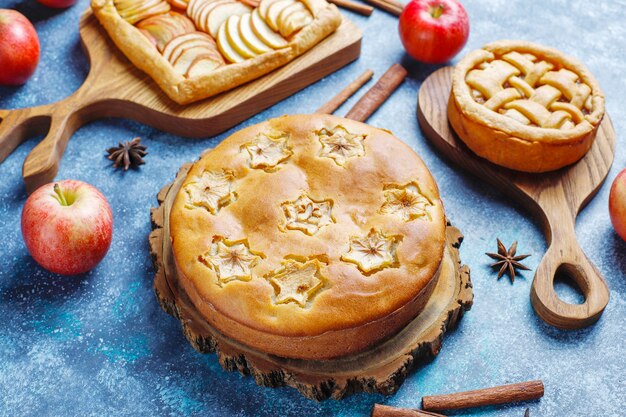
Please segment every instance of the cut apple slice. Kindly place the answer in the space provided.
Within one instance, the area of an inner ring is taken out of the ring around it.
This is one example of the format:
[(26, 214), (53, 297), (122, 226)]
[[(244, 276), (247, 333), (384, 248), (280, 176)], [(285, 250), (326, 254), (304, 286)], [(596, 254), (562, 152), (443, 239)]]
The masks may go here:
[[(194, 32), (179, 36), (171, 40), (164, 48), (162, 52), (163, 57), (168, 61), (172, 61), (171, 57), (174, 51), (178, 49), (180, 45), (190, 40), (197, 40), (202, 37), (203, 34), (200, 32)], [(207, 38), (212, 39), (208, 35)]]
[(252, 58), (257, 55), (252, 49), (248, 47), (241, 37), (239, 30), (239, 24), (241, 17), (237, 15), (233, 15), (228, 18), (225, 24), (227, 37), (231, 45), (239, 54), (245, 58)]
[(285, 23), (280, 28), (280, 32), (282, 36), (288, 37), (300, 30), (312, 22), (313, 18), (309, 11), (305, 10), (306, 11), (297, 11), (288, 15), (285, 19)]
[(279, 49), (284, 47), (288, 45), (288, 43), (282, 36), (271, 29), (266, 23), (260, 15), (260, 9), (255, 9), (251, 16), (252, 29), (255, 34), (261, 40), (270, 47), (274, 49)]
[(205, 75), (211, 72), (222, 65), (221, 63), (214, 60), (208, 57), (200, 56), (193, 61), (185, 75), (189, 78)]
[(207, 18), (208, 22), (208, 32), (211, 36), (216, 37), (221, 26), (230, 16), (237, 15), (242, 15), (251, 11), (249, 7), (239, 2), (231, 2), (233, 3), (221, 4), (214, 8), (209, 14)]
[(159, 51), (162, 51), (166, 44), (180, 35), (195, 31), (195, 28), (192, 22), (187, 17), (175, 12), (168, 12), (170, 13), (157, 15), (143, 20), (136, 25), (139, 29), (148, 32), (154, 41)]
[(267, 11), (270, 5), (279, 0), (261, 0), (258, 7), (259, 13), (261, 17), (265, 20), (267, 17)]
[(187, 0), (168, 0), (171, 6), (180, 10), (186, 10), (188, 4)]
[(231, 4), (236, 2), (233, 0), (218, 0), (210, 3), (207, 7), (202, 10), (198, 19), (199, 23), (202, 27), (202, 29), (205, 33), (209, 33), (209, 21), (208, 19), (211, 12), (218, 6), (225, 4)]
[(217, 44), (219, 49), (222, 54), (228, 61), (232, 63), (237, 63), (242, 62), (246, 59), (238, 53), (230, 44), (226, 32), (226, 25), (225, 23), (220, 26), (218, 31), (217, 40)]
[(172, 64), (175, 71), (180, 74), (183, 75), (187, 74), (188, 71), (191, 66), (198, 58), (203, 57), (201, 58), (211, 59), (211, 56), (207, 52), (205, 47), (196, 47), (185, 49), (180, 55)]
[(267, 45), (253, 32), (252, 27), (251, 19), (252, 13), (248, 13), (241, 16), (239, 23), (239, 33), (244, 43), (253, 51), (257, 54), (261, 54), (272, 51), (272, 48)]
[(189, 0), (186, 11), (187, 16), (193, 20), (195, 19), (197, 9), (200, 5), (204, 4), (203, 0)]
[(278, 22), (278, 18), (282, 11), (289, 6), (295, 3), (295, 0), (278, 0), (269, 6), (267, 13), (266, 21), (269, 26), (275, 31), (279, 31)]
[(297, 12), (308, 12), (308, 11), (302, 2), (296, 1), (295, 3), (291, 4), (283, 9), (280, 13), (277, 20), (277, 26), (280, 32), (280, 27), (286, 26), (286, 18), (291, 14)]
[(259, 7), (259, 0), (238, 0), (247, 5), (253, 9)]
[(193, 32), (195, 33), (183, 35), (170, 41), (163, 51), (163, 56), (171, 63), (176, 63), (183, 52), (189, 49), (203, 48), (207, 55), (211, 56), (211, 59), (221, 64), (225, 64), (224, 59), (219, 51), (215, 42), (211, 37), (201, 32)]
[(170, 4), (161, 0), (139, 0), (141, 1), (128, 2), (118, 2), (116, 5), (119, 15), (128, 22), (132, 24), (142, 20), (159, 14), (170, 12)]

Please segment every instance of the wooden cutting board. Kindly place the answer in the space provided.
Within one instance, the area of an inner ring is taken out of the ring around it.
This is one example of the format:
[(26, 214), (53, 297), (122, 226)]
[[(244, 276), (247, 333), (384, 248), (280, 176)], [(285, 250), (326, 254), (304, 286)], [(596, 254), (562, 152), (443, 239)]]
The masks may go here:
[(244, 345), (216, 330), (199, 314), (191, 302), (179, 288), (177, 270), (173, 258), (169, 228), (170, 208), (192, 164), (185, 164), (180, 169), (173, 183), (166, 185), (157, 196), (159, 206), (152, 209), (151, 214), (153, 229), (149, 236), (151, 252), (155, 267), (154, 289), (158, 300), (163, 309), (181, 322), (183, 333), (195, 349), (202, 353), (215, 352), (223, 368), (229, 371), (238, 371), (245, 375), (251, 374), (259, 385), (268, 387), (291, 386), (307, 397), (318, 401), (330, 398), (339, 399), (356, 392), (380, 393), (388, 395), (397, 391), (411, 370), (426, 361), (432, 359), (439, 353), (445, 333), (456, 325), (458, 321), (472, 305), (473, 293), (469, 268), (461, 264), (458, 251), (463, 237), (455, 227), (447, 226), (447, 244), (437, 284), (427, 304), (417, 317), (391, 339), (358, 354), (329, 360), (309, 360), (289, 359), (267, 354)]
[(206, 137), (220, 133), (313, 83), (353, 61), (360, 55), (362, 32), (346, 18), (337, 31), (312, 49), (288, 64), (261, 78), (218, 96), (184, 106), (179, 105), (168, 98), (150, 77), (133, 66), (115, 46), (88, 9), (80, 19), (80, 36), (90, 63), (90, 71), (83, 85), (72, 95), (56, 103), (23, 109), (11, 110), (0, 110), (0, 163), (22, 142), (33, 135), (47, 133), (46, 137), (33, 149), (24, 162), (23, 176), (27, 191), (31, 192), (39, 186), (54, 179), (68, 140), (77, 129), (87, 122), (104, 117), (119, 117), (131, 119), (177, 135), (192, 137)]
[[(531, 174), (512, 171), (495, 165), (473, 154), (453, 132), (447, 120), (447, 104), (451, 89), (453, 67), (445, 67), (430, 75), (421, 86), (418, 99), (418, 121), (426, 137), (449, 159), (513, 197), (530, 211), (542, 225), (549, 247), (536, 271), (531, 290), (531, 302), (538, 315), (549, 324), (564, 329), (574, 329), (588, 326), (598, 320), (609, 300), (609, 290), (601, 274), (580, 248), (575, 235), (575, 222), (577, 214), (592, 198), (604, 182), (614, 159), (615, 135), (610, 119), (606, 114), (600, 127), (594, 144), (586, 156), (574, 165), (549, 173)], [(554, 290), (554, 278), (557, 273), (573, 279), (585, 296), (585, 303), (573, 305), (562, 301)]]

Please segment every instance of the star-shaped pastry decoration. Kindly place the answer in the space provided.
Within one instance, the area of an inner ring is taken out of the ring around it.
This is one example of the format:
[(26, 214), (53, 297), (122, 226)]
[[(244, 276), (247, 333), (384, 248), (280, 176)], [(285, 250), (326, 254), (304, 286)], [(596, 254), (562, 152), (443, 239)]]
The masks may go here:
[(294, 302), (303, 308), (324, 285), (327, 279), (321, 274), (321, 263), (316, 259), (301, 262), (289, 259), (284, 261), (282, 267), (273, 272), (269, 277), (269, 281), (275, 290), (275, 296), (274, 300), (275, 304), (284, 304)]
[(211, 171), (205, 171), (185, 186), (185, 190), (188, 196), (188, 202), (187, 207), (191, 208), (198, 207), (203, 207), (214, 215), (223, 207), (229, 204), (236, 199), (236, 195), (233, 190), (234, 175), (228, 171), (217, 172)]
[(529, 254), (516, 256), (517, 246), (517, 241), (513, 243), (509, 249), (507, 250), (503, 243), (497, 238), (498, 249), (498, 253), (487, 253), (485, 254), (497, 261), (489, 266), (494, 267), (500, 267), (497, 279), (500, 279), (507, 271), (511, 282), (513, 284), (516, 276), (516, 269), (527, 270), (531, 270), (519, 262), (520, 261), (530, 256)]
[(354, 134), (349, 132), (342, 126), (338, 126), (331, 130), (325, 128), (317, 132), (320, 141), (322, 145), (320, 156), (332, 158), (338, 165), (343, 166), (349, 158), (358, 157), (365, 155), (364, 141), (366, 136)]
[(216, 272), (219, 286), (234, 280), (247, 281), (252, 280), (252, 271), (262, 257), (254, 253), (249, 249), (247, 241), (239, 241), (231, 242), (221, 239), (211, 245), (210, 251), (200, 256), (200, 261)]
[(421, 192), (417, 183), (410, 183), (403, 186), (397, 186), (389, 187), (384, 190), (385, 201), (380, 209), (380, 213), (385, 214), (393, 214), (397, 215), (407, 222), (418, 218), (425, 217), (430, 218), (427, 207), (433, 205)]
[(278, 134), (270, 136), (264, 133), (260, 133), (253, 141), (243, 145), (249, 154), (249, 160), (251, 168), (260, 169), (269, 169), (275, 167), (289, 158), (293, 153), (288, 144), (288, 138), (286, 134)]
[(315, 234), (318, 230), (324, 226), (334, 222), (332, 215), (332, 200), (314, 201), (305, 194), (303, 194), (296, 200), (292, 202), (285, 202), (281, 204), (286, 220), (285, 227), (290, 230), (299, 230), (309, 235)]
[(364, 273), (368, 273), (393, 266), (397, 261), (395, 251), (398, 240), (397, 236), (387, 236), (381, 232), (371, 229), (368, 235), (361, 237), (352, 237), (350, 240), (350, 248), (348, 252), (341, 256), (341, 260), (353, 263)]

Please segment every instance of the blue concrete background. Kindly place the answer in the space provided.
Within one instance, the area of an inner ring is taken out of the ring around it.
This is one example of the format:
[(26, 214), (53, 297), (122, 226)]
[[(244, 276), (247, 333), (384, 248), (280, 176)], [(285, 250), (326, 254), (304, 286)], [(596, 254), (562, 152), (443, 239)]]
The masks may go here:
[[(20, 212), (26, 196), (20, 176), (22, 161), (41, 137), (26, 141), (0, 167), (0, 415), (48, 415), (367, 416), (374, 401), (416, 408), (422, 395), (457, 391), (539, 378), (545, 381), (546, 394), (542, 401), (454, 413), (466, 416), (522, 416), (527, 405), (533, 416), (557, 417), (597, 415), (619, 417), (626, 415), (626, 246), (611, 229), (607, 206), (610, 183), (626, 162), (621, 133), (626, 131), (626, 57), (626, 15), (624, 2), (510, 0), (464, 1), (473, 26), (465, 52), (497, 38), (521, 38), (549, 44), (584, 60), (602, 84), (618, 138), (617, 155), (608, 182), (579, 217), (577, 231), (581, 245), (606, 278), (611, 289), (611, 300), (600, 322), (588, 329), (570, 332), (550, 328), (537, 318), (528, 299), (533, 272), (526, 272), (511, 285), (506, 278), (497, 281), (483, 252), (496, 250), (496, 236), (508, 245), (519, 239), (519, 253), (532, 253), (526, 264), (534, 270), (547, 246), (535, 222), (514, 202), (442, 159), (422, 136), (415, 118), (417, 92), (421, 82), (435, 67), (416, 64), (406, 58), (396, 33), (396, 18), (377, 10), (369, 19), (347, 13), (364, 31), (363, 54), (357, 62), (243, 123), (234, 130), (281, 114), (312, 111), (366, 68), (373, 68), (379, 77), (392, 62), (404, 62), (412, 76), (370, 120), (370, 124), (391, 129), (422, 156), (439, 183), (449, 217), (466, 235), (461, 257), (472, 268), (476, 304), (447, 339), (437, 360), (412, 374), (394, 397), (360, 394), (341, 401), (311, 402), (289, 388), (269, 389), (256, 386), (252, 379), (222, 371), (214, 356), (197, 354), (182, 336), (179, 323), (160, 310), (152, 291), (153, 271), (148, 250), (149, 210), (159, 189), (174, 178), (179, 166), (217, 143), (229, 133), (196, 141), (180, 138), (127, 120), (99, 120), (80, 129), (69, 143), (57, 178), (76, 178), (94, 184), (108, 197), (114, 213), (115, 225), (113, 244), (105, 260), (91, 273), (71, 278), (53, 275), (39, 268), (27, 253), (20, 234)], [(89, 68), (79, 43), (78, 22), (87, 0), (65, 11), (52, 11), (30, 0), (0, 0), (0, 7), (19, 9), (35, 23), (41, 40), (42, 60), (34, 77), (22, 88), (0, 88), (0, 108), (18, 108), (57, 101), (78, 89)], [(112, 170), (103, 149), (139, 135), (149, 147), (146, 166), (124, 173)], [(557, 283), (558, 292), (568, 301), (580, 300), (580, 295), (566, 283)], [(336, 114), (342, 115), (355, 102), (354, 98)]]

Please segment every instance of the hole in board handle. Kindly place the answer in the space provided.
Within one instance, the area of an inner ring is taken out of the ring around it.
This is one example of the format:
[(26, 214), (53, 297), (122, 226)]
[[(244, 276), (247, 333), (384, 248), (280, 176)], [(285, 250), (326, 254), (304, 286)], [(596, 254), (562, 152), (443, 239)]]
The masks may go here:
[(585, 273), (574, 266), (570, 264), (561, 264), (557, 269), (555, 273), (553, 285), (554, 290), (558, 297), (562, 301), (570, 304), (579, 305), (584, 303), (586, 299), (585, 293), (588, 289), (586, 283), (581, 274)]

